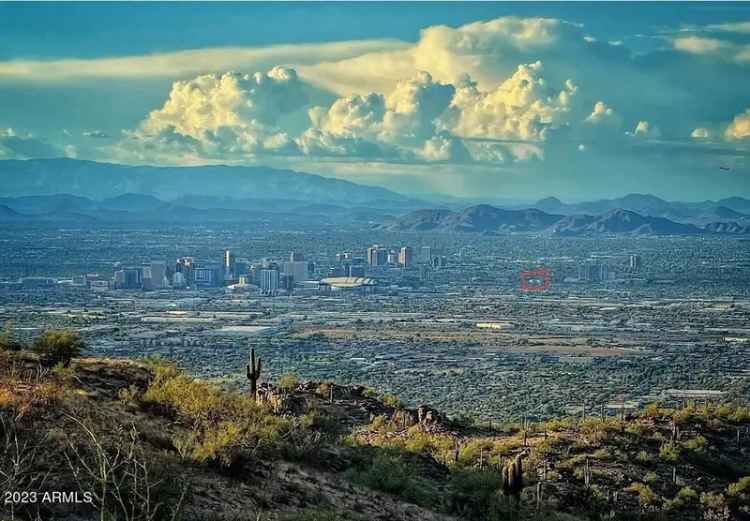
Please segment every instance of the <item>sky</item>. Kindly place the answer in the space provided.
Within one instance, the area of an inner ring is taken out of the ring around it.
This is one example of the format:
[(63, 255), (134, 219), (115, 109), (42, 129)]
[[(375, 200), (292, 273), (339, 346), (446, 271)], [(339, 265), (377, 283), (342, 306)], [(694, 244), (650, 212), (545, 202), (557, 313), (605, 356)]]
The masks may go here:
[(492, 200), (558, 197), (567, 202), (650, 192), (670, 200), (701, 200), (750, 195), (750, 3), (218, 3), (88, 3), (0, 3), (0, 159), (66, 157), (123, 163), (165, 165), (229, 164), (264, 165), (332, 176), (412, 194), (436, 194)]

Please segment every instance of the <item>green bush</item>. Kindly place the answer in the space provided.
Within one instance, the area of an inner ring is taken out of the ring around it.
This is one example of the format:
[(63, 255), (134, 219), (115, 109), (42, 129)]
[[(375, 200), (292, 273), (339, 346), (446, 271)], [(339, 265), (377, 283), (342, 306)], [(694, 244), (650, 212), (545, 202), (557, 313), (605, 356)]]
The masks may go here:
[(40, 356), (40, 360), (42, 364), (48, 367), (52, 367), (60, 363), (66, 368), (70, 363), (71, 359), (79, 356), (85, 347), (83, 340), (77, 332), (70, 330), (51, 330), (45, 332), (34, 341), (33, 348)]
[(361, 468), (348, 471), (348, 478), (356, 483), (372, 489), (399, 496), (414, 503), (421, 504), (427, 503), (431, 495), (428, 485), (415, 474), (414, 466), (405, 461), (397, 451), (385, 449), (378, 452), (369, 464)]
[(298, 377), (293, 373), (287, 373), (280, 378), (278, 383), (279, 387), (283, 392), (287, 393), (291, 393), (295, 391), (299, 382)]
[(475, 520), (503, 519), (502, 513), (508, 505), (501, 494), (502, 479), (499, 473), (490, 471), (478, 471), (466, 470), (457, 472), (452, 475), (447, 488), (446, 499), (446, 510), (451, 513), (459, 515), (462, 519)]
[(19, 351), (23, 349), (24, 345), (20, 341), (16, 340), (13, 334), (12, 322), (7, 322), (4, 327), (2, 333), (0, 333), (0, 351)]

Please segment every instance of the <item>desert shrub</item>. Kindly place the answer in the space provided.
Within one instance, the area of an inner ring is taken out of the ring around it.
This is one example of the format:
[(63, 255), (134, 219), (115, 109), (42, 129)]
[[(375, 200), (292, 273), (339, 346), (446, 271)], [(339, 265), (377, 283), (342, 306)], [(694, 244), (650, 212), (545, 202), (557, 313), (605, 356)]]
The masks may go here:
[(42, 364), (48, 367), (52, 367), (59, 363), (66, 367), (70, 364), (71, 359), (79, 356), (85, 347), (83, 340), (77, 332), (70, 330), (51, 330), (45, 332), (34, 340), (33, 348), (40, 356), (40, 360)]
[(304, 429), (310, 429), (326, 433), (336, 433), (339, 429), (339, 425), (336, 418), (315, 408), (310, 408), (305, 414), (300, 417), (299, 422), (300, 426)]
[(5, 326), (0, 334), (0, 351), (20, 351), (25, 347), (22, 342), (18, 341), (15, 337), (13, 331), (13, 327), (11, 322), (6, 322)]
[(736, 482), (731, 484), (727, 487), (727, 494), (728, 496), (736, 498), (744, 496), (747, 497), (750, 493), (750, 476), (747, 476), (740, 479)]
[(298, 377), (293, 373), (288, 373), (282, 376), (281, 376), (278, 382), (279, 387), (283, 392), (287, 393), (291, 393), (295, 391), (299, 383)]
[(177, 479), (167, 479), (167, 476), (175, 476), (175, 470), (168, 461), (154, 453), (147, 453), (135, 427), (129, 430), (121, 429), (104, 433), (78, 418), (68, 417), (73, 426), (66, 430), (67, 446), (63, 455), (79, 489), (84, 495), (90, 494), (94, 505), (101, 513), (101, 519), (128, 519), (132, 521), (158, 521), (178, 518), (187, 492), (186, 486)]
[(660, 458), (665, 461), (670, 462), (674, 462), (678, 460), (680, 456), (680, 450), (679, 446), (673, 443), (664, 443), (660, 449)]
[(635, 436), (639, 438), (643, 438), (648, 436), (654, 429), (645, 423), (640, 421), (634, 421), (628, 423), (625, 428), (626, 432)]
[(689, 404), (688, 406), (681, 409), (677, 410), (673, 413), (672, 418), (675, 424), (680, 425), (686, 425), (695, 421), (697, 414), (697, 410), (693, 404)]
[(331, 509), (312, 508), (310, 509), (306, 509), (300, 513), (292, 514), (282, 517), (280, 521), (355, 521), (361, 519), (360, 517), (356, 517), (352, 514), (346, 513), (341, 513)]
[(255, 452), (262, 451), (269, 455), (283, 449), (293, 427), (291, 420), (274, 415), (266, 405), (258, 403), (247, 395), (221, 390), (204, 381), (191, 378), (171, 364), (158, 364), (155, 369), (155, 377), (141, 398), (146, 405), (160, 409), (165, 413), (173, 415), (191, 430), (193, 447), (184, 447), (183, 452), (202, 462), (216, 462), (226, 466), (237, 460), (242, 452), (251, 450)]
[(487, 471), (469, 471), (459, 471), (452, 474), (445, 493), (445, 508), (448, 512), (459, 515), (462, 519), (477, 520), (488, 520), (500, 518), (500, 513), (505, 510), (507, 504), (501, 494), (502, 479), (497, 472)]
[(640, 450), (636, 455), (636, 460), (642, 463), (651, 463), (653, 460), (652, 456), (646, 451), (644, 450)]
[(688, 486), (681, 488), (676, 496), (684, 500), (697, 500), (699, 497), (697, 493), (693, 488)]
[(424, 504), (430, 501), (431, 495), (430, 487), (415, 474), (415, 466), (404, 460), (403, 456), (396, 451), (385, 449), (379, 451), (370, 462), (357, 469), (351, 469), (347, 472), (347, 476), (351, 481), (372, 489), (399, 496), (409, 501), (419, 504)]
[(644, 510), (654, 508), (659, 506), (661, 502), (659, 497), (648, 485), (634, 481), (626, 490), (631, 492), (635, 492), (638, 496), (639, 504)]
[[(705, 492), (700, 495), (700, 503), (706, 513), (715, 513), (721, 515), (728, 514), (728, 509), (726, 499), (723, 494), (709, 492)], [(712, 518), (709, 514), (706, 518), (710, 519)], [(728, 517), (724, 517), (725, 519), (729, 519)]]
[(386, 405), (398, 409), (403, 408), (403, 404), (400, 399), (396, 396), (392, 394), (385, 394), (381, 397), (381, 401)]
[(700, 435), (685, 441), (683, 445), (686, 449), (698, 452), (703, 452), (708, 444), (706, 438)]

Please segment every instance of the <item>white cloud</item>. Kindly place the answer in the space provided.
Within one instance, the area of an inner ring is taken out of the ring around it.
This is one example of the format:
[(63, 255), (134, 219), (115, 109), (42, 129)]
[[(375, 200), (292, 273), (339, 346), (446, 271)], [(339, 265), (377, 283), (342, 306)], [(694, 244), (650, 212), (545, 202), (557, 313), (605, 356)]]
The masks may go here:
[(19, 132), (12, 128), (0, 128), (0, 157), (6, 159), (54, 158), (63, 156), (64, 152), (55, 146), (30, 134)]
[(614, 109), (608, 106), (602, 101), (595, 102), (595, 104), (591, 113), (586, 117), (585, 122), (594, 125), (603, 125), (619, 127), (621, 124), (621, 119), (618, 114), (615, 113)]
[(282, 45), (262, 47), (230, 47), (197, 49), (154, 54), (92, 59), (32, 60), (15, 60), (0, 62), (0, 79), (50, 82), (86, 78), (182, 78), (210, 72), (234, 70), (256, 70), (269, 68), (277, 64), (308, 64), (348, 58), (378, 51), (392, 51), (406, 48), (409, 44), (395, 40), (362, 40), (313, 44)]
[(732, 22), (720, 24), (712, 24), (705, 26), (706, 29), (712, 31), (718, 31), (738, 33), (750, 33), (750, 22), (745, 21), (743, 22)]
[(715, 38), (704, 37), (700, 36), (687, 36), (672, 39), (672, 45), (677, 50), (695, 55), (712, 56), (725, 60), (741, 64), (746, 64), (750, 63), (750, 45), (732, 42)]
[(135, 131), (128, 133), (123, 148), (148, 157), (150, 152), (163, 153), (171, 150), (174, 154), (187, 154), (187, 158), (192, 161), (194, 157), (219, 158), (240, 158), (259, 153), (286, 153), (296, 150), (296, 145), (279, 123), (284, 116), (305, 107), (308, 98), (306, 87), (292, 68), (276, 67), (265, 73), (246, 74), (232, 73), (203, 75), (191, 80), (174, 82), (168, 99), (162, 108), (151, 112)]
[(464, 75), (469, 75), (483, 89), (489, 89), (508, 78), (520, 63), (534, 62), (548, 52), (572, 54), (576, 50), (592, 46), (585, 41), (581, 27), (562, 20), (550, 18), (524, 18), (509, 16), (491, 20), (471, 23), (455, 28), (441, 25), (428, 27), (422, 30), (418, 42), (411, 47), (394, 51), (368, 53), (353, 58), (298, 67), (300, 74), (311, 81), (339, 93), (368, 93), (373, 89), (388, 93), (402, 79), (410, 76), (417, 70), (427, 71), (439, 82), (457, 84)]
[(549, 131), (559, 128), (569, 122), (570, 103), (571, 97), (575, 95), (577, 88), (570, 79), (560, 90), (550, 88), (542, 76), (543, 67), (539, 61), (534, 63), (519, 65), (515, 73), (491, 91), (481, 91), (476, 84), (468, 79), (462, 80), (451, 103), (451, 110), (441, 121), (442, 127), (459, 137), (469, 138), (508, 140), (541, 141), (546, 138)]
[(693, 36), (675, 38), (671, 41), (675, 49), (695, 54), (707, 54), (716, 52), (725, 47), (726, 43), (719, 39)]
[(710, 130), (704, 127), (698, 127), (693, 130), (691, 134), (691, 138), (696, 139), (709, 139), (713, 136)]
[[(93, 138), (98, 139), (106, 139), (112, 137), (107, 134), (107, 133), (100, 130), (93, 130), (89, 131), (85, 131), (81, 134), (85, 137)], [(69, 132), (66, 134), (69, 135)]]
[(661, 137), (661, 133), (658, 127), (652, 126), (650, 122), (645, 120), (640, 120), (637, 124), (634, 130), (628, 134), (634, 137), (642, 138), (647, 139), (655, 139)]
[(724, 135), (726, 139), (734, 141), (739, 140), (744, 140), (750, 138), (750, 107), (744, 112), (736, 115), (733, 120), (726, 129)]

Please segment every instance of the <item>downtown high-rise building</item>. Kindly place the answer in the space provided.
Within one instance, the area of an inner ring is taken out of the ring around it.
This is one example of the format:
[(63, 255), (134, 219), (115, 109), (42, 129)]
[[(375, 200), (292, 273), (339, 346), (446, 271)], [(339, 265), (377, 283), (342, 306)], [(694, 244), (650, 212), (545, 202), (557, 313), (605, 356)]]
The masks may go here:
[(270, 295), (268, 296), (276, 295), (280, 287), (280, 274), (278, 270), (274, 269), (261, 269), (259, 274), (260, 282), (260, 287), (262, 295)]
[(405, 267), (410, 267), (413, 263), (413, 252), (412, 248), (408, 246), (405, 246), (400, 249), (398, 261), (400, 266)]
[(163, 289), (166, 285), (167, 267), (165, 261), (151, 261), (149, 268), (150, 274), (150, 278), (149, 285), (151, 289)]
[(432, 254), (431, 247), (429, 246), (423, 246), (420, 251), (420, 255), (419, 259), (419, 263), (430, 264), (432, 259)]
[(642, 266), (642, 259), (640, 255), (636, 254), (631, 254), (629, 257), (629, 270), (633, 272), (641, 271)]
[(230, 281), (234, 280), (236, 272), (236, 258), (234, 254), (231, 250), (227, 250), (224, 252), (223, 265), (223, 277), (224, 281)]
[(383, 266), (387, 264), (388, 251), (384, 248), (377, 245), (372, 245), (367, 249), (367, 253), (366, 260), (368, 265), (373, 266)]

